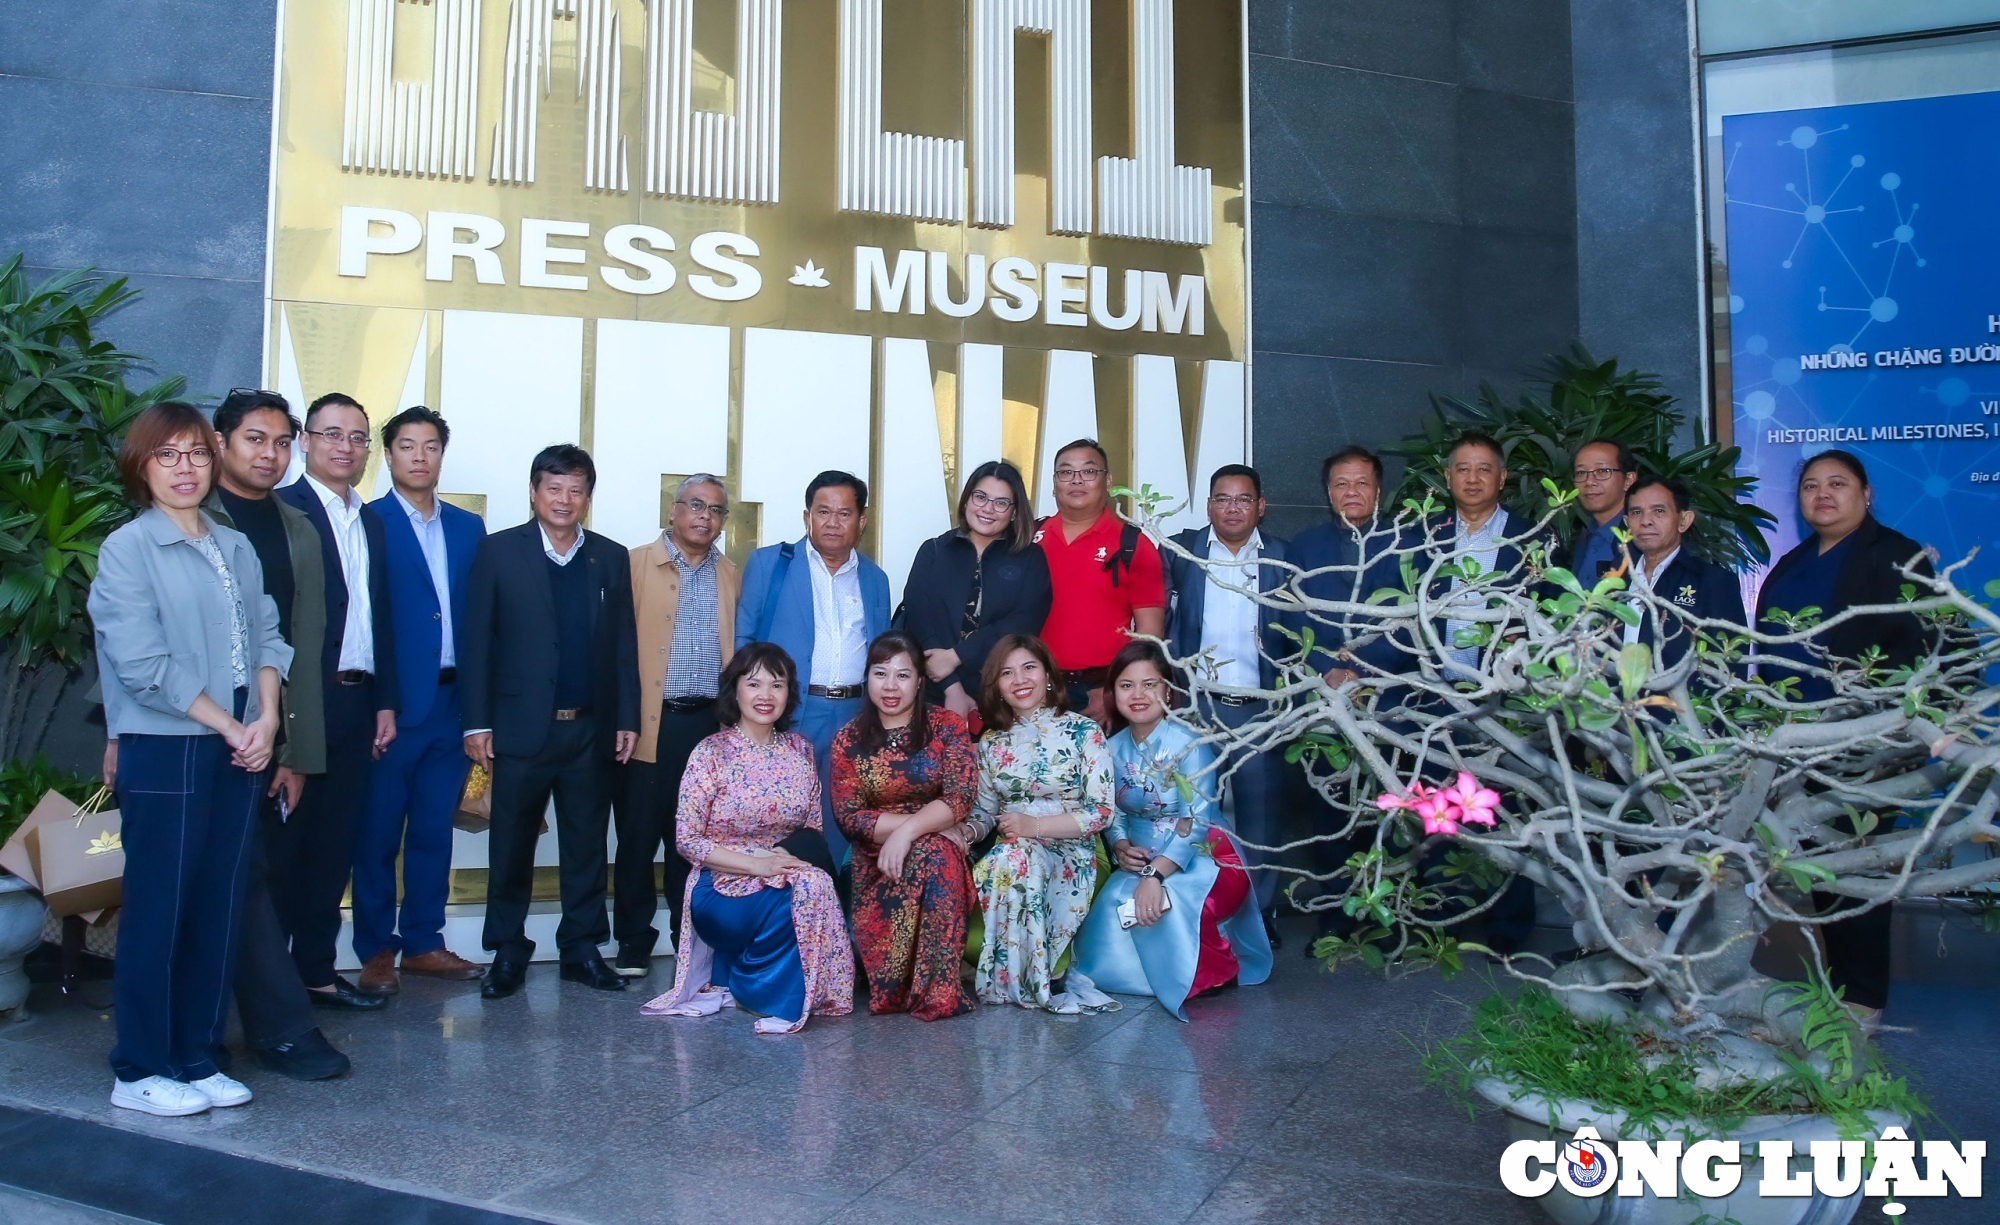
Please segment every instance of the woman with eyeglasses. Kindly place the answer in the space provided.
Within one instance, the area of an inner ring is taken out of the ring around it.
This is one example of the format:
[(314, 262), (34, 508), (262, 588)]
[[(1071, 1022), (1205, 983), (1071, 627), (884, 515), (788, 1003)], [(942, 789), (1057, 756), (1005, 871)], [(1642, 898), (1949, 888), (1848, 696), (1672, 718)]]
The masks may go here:
[(220, 1071), (209, 1054), (222, 1038), (249, 847), (278, 728), (280, 683), (293, 660), (251, 543), (200, 510), (213, 482), (219, 440), (202, 414), (185, 403), (165, 402), (142, 411), (130, 427), (120, 455), (120, 477), (141, 514), (105, 539), (89, 595), (108, 734), (118, 741), (117, 789), (126, 862), (115, 974), (114, 1105), (155, 1115), (182, 1116), (249, 1102), (252, 1092)]
[(1104, 991), (1152, 996), (1183, 1022), (1187, 999), (1231, 985), (1254, 985), (1267, 979), (1273, 966), (1271, 948), (1239, 850), (1226, 829), (1217, 798), (1221, 783), (1214, 753), (1193, 729), (1171, 717), (1173, 668), (1164, 652), (1153, 642), (1135, 641), (1120, 650), (1108, 670), (1109, 713), (1115, 733), (1109, 741), (1117, 812), (1104, 834), (1117, 869), (1099, 894), (1077, 940), (1076, 967)]
[(992, 646), (1007, 634), (1037, 634), (1047, 619), (1053, 597), (1045, 553), (1033, 543), (1034, 529), (1022, 473), (1007, 461), (989, 461), (975, 468), (964, 483), (957, 509), (957, 527), (921, 545), (909, 570), (898, 625), (914, 635), (923, 649), (930, 699), (966, 720), (978, 734), (981, 673)]

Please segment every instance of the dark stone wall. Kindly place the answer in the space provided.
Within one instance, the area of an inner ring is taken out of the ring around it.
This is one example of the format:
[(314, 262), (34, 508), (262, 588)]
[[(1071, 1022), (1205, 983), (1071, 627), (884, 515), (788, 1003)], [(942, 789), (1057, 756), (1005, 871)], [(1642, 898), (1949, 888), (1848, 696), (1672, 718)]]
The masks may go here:
[(127, 278), (143, 295), (105, 330), (120, 347), (152, 359), (158, 371), (186, 375), (192, 394), (213, 395), (260, 377), (276, 5), (252, 0), (16, 0), (0, 5), (0, 143), (8, 188), (0, 193), (0, 251), (24, 251), (35, 275), (87, 266)]
[(1250, 39), (1254, 455), (1265, 476), (1273, 529), (1292, 533), (1326, 513), (1318, 478), (1319, 458), (1350, 441), (1376, 447), (1412, 430), (1433, 393), (1468, 392), (1485, 379), (1510, 389), (1547, 354), (1564, 348), (1577, 333), (1577, 226), (1569, 0), (1252, 0)]
[(1572, 0), (1572, 39), (1575, 85), (1580, 331), (1599, 360), (1617, 359), (1659, 375), (1687, 412), (1694, 430), (1707, 413), (1701, 399), (1704, 361), (1700, 217), (1697, 208), (1697, 124), (1694, 111), (1688, 6), (1681, 0)]

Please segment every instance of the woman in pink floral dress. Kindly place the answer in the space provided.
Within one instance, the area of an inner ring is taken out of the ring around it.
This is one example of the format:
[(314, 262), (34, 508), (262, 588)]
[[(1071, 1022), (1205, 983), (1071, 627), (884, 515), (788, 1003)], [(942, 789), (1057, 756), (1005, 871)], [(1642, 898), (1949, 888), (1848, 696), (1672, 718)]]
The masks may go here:
[(837, 897), (828, 874), (789, 853), (779, 844), (802, 829), (821, 832), (818, 774), (809, 741), (787, 729), (800, 700), (795, 665), (781, 648), (757, 642), (737, 653), (722, 673), (716, 712), (725, 729), (697, 745), (686, 766), (680, 800), (676, 850), (696, 869), (686, 885), (673, 989), (643, 1006), (647, 1015), (708, 1016), (739, 1003), (762, 1015), (754, 1027), (762, 1034), (795, 1033), (810, 1014), (843, 1015), (852, 1011), (854, 965)]
[(1062, 692), (1047, 648), (1036, 638), (1012, 634), (995, 645), (983, 675), (982, 712), (989, 730), (979, 745), (979, 792), (965, 833), (975, 842), (997, 828), (1001, 838), (974, 868), (973, 877), (983, 914), (984, 937), (975, 973), (975, 989), (981, 1001), (1063, 1012), (1115, 1009), (1119, 1006), (1072, 969), (1063, 991), (1056, 990), (1055, 969), (1089, 913), (1097, 879), (1095, 863), (1096, 836), (1113, 816), (1112, 762), (1100, 727), (1086, 716), (1063, 712)]

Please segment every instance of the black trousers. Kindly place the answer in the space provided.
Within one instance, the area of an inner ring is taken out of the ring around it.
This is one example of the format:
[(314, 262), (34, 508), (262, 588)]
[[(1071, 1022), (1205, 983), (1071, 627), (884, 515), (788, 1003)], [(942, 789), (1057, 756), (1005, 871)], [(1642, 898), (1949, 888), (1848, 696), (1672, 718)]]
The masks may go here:
[(623, 792), (614, 809), (618, 842), (614, 868), (614, 934), (622, 952), (630, 948), (647, 955), (657, 944), (660, 894), (656, 892), (652, 861), (664, 842), (664, 893), (668, 907), (667, 925), (671, 929), (684, 904), (685, 888), (691, 869), (676, 847), (679, 794), (686, 763), (696, 744), (717, 730), (712, 704), (693, 711), (677, 711), (663, 706), (654, 762), (630, 761), (623, 769)]
[[(253, 840), (239, 930), (235, 996), (246, 1042), (253, 1049), (271, 1048), (296, 1040), (317, 1027), (273, 903), (262, 846)], [(275, 801), (266, 798), (267, 822), (275, 820)]]
[(335, 948), (342, 924), (341, 903), (347, 891), (369, 789), (376, 714), (373, 682), (349, 686), (334, 682), (325, 690), (327, 772), (308, 778), (298, 809), (282, 822), (269, 807), (265, 826), (271, 896), (301, 982), (313, 990), (335, 984)]
[(565, 961), (587, 961), (611, 935), (606, 913), (607, 851), (614, 759), (599, 741), (596, 718), (587, 715), (573, 721), (552, 723), (542, 749), (531, 755), (496, 754), (492, 765), (489, 890), (482, 944), (497, 957), (527, 962), (536, 947), (524, 932), (532, 891), (533, 863), (543, 817), (553, 795), (559, 854), (562, 913), (557, 932), (558, 951)]
[[(1887, 1003), (1890, 982), (1893, 902), (1831, 923), (1820, 925), (1818, 929), (1832, 986), (1844, 989), (1843, 999), (1848, 1003), (1881, 1010)], [(1813, 895), (1819, 913), (1828, 914), (1852, 909), (1859, 904), (1855, 900), (1816, 891)]]

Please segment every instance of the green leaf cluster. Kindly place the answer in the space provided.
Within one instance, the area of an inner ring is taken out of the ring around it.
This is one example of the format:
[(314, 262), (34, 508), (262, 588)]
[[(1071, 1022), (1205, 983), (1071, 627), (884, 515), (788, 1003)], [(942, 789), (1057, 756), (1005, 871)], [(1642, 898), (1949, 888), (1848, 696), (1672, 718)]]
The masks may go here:
[(85, 605), (100, 543), (130, 512), (117, 473), (117, 452), (128, 424), (146, 407), (179, 394), (185, 381), (175, 376), (135, 392), (126, 383), (144, 361), (96, 335), (103, 318), (137, 296), (122, 278), (105, 283), (92, 270), (79, 270), (31, 284), (18, 253), (0, 264), (0, 633), (15, 668), (51, 661), (74, 667), (81, 663), (90, 645)]
[(1511, 484), (1509, 506), (1532, 521), (1559, 510), (1558, 521), (1571, 537), (1584, 525), (1584, 513), (1571, 497), (1564, 505), (1549, 489), (1572, 490), (1574, 451), (1593, 438), (1617, 438), (1632, 448), (1642, 471), (1682, 480), (1693, 493), (1697, 518), (1692, 534), (1696, 547), (1713, 561), (1739, 568), (1770, 559), (1763, 529), (1776, 524), (1773, 516), (1748, 501), (1757, 480), (1737, 473), (1738, 449), (1707, 444), (1689, 449), (1681, 444), (1688, 417), (1653, 375), (1619, 367), (1615, 360), (1599, 363), (1579, 344), (1569, 354), (1553, 356), (1539, 374), (1548, 390), (1525, 392), (1511, 403), (1489, 384), (1482, 384), (1477, 397), (1432, 396), (1433, 413), (1420, 431), (1383, 449), (1407, 460), (1406, 476), (1390, 504), (1402, 505), (1434, 493), (1448, 499), (1443, 469), (1449, 444), (1466, 432), (1488, 433), (1502, 445)]
[(9, 839), (28, 815), (49, 791), (54, 790), (80, 805), (98, 788), (96, 783), (55, 767), (45, 754), (38, 754), (25, 761), (10, 761), (0, 765), (0, 844)]

